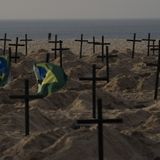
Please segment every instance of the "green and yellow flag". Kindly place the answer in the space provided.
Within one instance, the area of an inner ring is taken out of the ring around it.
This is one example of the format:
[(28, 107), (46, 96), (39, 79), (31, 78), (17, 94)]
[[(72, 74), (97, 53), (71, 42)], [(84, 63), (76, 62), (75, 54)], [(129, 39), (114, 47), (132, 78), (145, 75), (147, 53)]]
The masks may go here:
[(56, 65), (49, 63), (36, 63), (33, 68), (38, 84), (38, 94), (45, 96), (46, 96), (61, 89), (66, 83), (67, 81), (67, 77), (62, 68)]
[(6, 85), (7, 84), (10, 72), (10, 65), (9, 60), (7, 56), (0, 56), (0, 87), (2, 87)]

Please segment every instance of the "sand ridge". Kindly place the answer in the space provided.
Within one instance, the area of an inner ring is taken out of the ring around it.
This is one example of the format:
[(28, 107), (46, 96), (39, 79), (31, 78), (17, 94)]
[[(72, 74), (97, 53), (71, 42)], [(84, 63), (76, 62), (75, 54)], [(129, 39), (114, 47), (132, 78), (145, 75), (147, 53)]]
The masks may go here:
[[(0, 99), (1, 103), (0, 108), (0, 160), (65, 160), (82, 160), (80, 159), (92, 160), (97, 159), (97, 137), (96, 126), (78, 128), (75, 123), (77, 119), (91, 118), (92, 99), (91, 94), (91, 82), (85, 82), (79, 81), (79, 77), (91, 76), (92, 68), (92, 64), (95, 63), (101, 67), (97, 71), (97, 76), (102, 76), (106, 75), (105, 64), (100, 63), (102, 62), (95, 57), (101, 52), (98, 46), (96, 56), (92, 52), (92, 45), (84, 44), (84, 57), (79, 60), (79, 44), (71, 40), (67, 40), (64, 46), (72, 50), (64, 52), (63, 63), (64, 69), (69, 78), (66, 86), (61, 90), (40, 100), (34, 100), (30, 102), (30, 109), (31, 135), (24, 138), (24, 105), (22, 100), (13, 100), (9, 99), (9, 95), (14, 94), (23, 94), (24, 79), (28, 78), (30, 83), (30, 93), (36, 94), (37, 86), (32, 67), (35, 62), (45, 62), (46, 53), (50, 51), (52, 45), (47, 43), (47, 41), (36, 41), (30, 43), (28, 56), (23, 56), (18, 63), (12, 65), (11, 78), (10, 83), (0, 90)], [(156, 62), (157, 56), (146, 57), (146, 48), (144, 44), (138, 45), (136, 50), (135, 59), (131, 60), (131, 54), (126, 51), (132, 46), (124, 40), (107, 40), (111, 42), (110, 53), (113, 49), (118, 51), (117, 58), (110, 59), (110, 82), (97, 82), (97, 98), (102, 98), (103, 102), (103, 118), (123, 118), (125, 123), (117, 125), (104, 125), (104, 150), (105, 159), (114, 160), (151, 160), (160, 155), (159, 151), (160, 147), (160, 138), (159, 129), (160, 115), (159, 111), (160, 103), (153, 100), (156, 68), (146, 66), (146, 62)], [(55, 60), (52, 53), (51, 58), (51, 63), (59, 64), (59, 57)], [(23, 49), (19, 51), (24, 53)]]

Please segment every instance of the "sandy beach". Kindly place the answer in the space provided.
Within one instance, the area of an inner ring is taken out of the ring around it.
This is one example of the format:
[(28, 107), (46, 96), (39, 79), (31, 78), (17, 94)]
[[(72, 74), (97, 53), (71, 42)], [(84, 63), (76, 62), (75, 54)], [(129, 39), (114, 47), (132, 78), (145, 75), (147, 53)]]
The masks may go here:
[[(33, 66), (34, 62), (45, 62), (47, 52), (51, 53), (51, 63), (59, 64), (59, 58), (55, 59), (51, 51), (54, 46), (53, 44), (48, 44), (47, 40), (36, 40), (29, 43), (28, 48), (29, 55), (25, 56), (23, 55), (25, 52), (23, 47), (19, 49), (21, 57), (17, 64), (12, 63), (11, 74), (11, 79), (8, 85), (0, 90), (0, 160), (91, 160), (98, 160), (97, 130), (96, 125), (78, 128), (75, 120), (92, 118), (92, 111), (91, 82), (84, 82), (79, 80), (79, 77), (91, 75), (92, 71), (92, 64), (96, 64), (101, 67), (97, 71), (97, 76), (101, 77), (106, 74), (106, 67), (96, 55), (100, 55), (101, 50), (100, 46), (96, 48), (96, 54), (92, 54), (92, 45), (84, 44), (83, 51), (84, 58), (79, 59), (79, 44), (72, 39), (64, 41), (64, 47), (69, 47), (70, 51), (63, 52), (63, 65), (65, 73), (68, 75), (69, 79), (65, 87), (59, 91), (42, 99), (30, 101), (30, 119), (31, 131), (28, 137), (24, 137), (24, 104), (22, 100), (14, 100), (9, 98), (9, 95), (18, 94), (22, 94), (24, 90), (24, 79), (29, 79), (30, 87), (30, 93), (36, 94), (37, 89), (37, 85), (33, 70)], [(103, 102), (103, 118), (123, 118), (123, 124), (104, 124), (104, 160), (153, 160), (157, 157), (160, 157), (160, 113), (159, 108), (160, 106), (159, 97), (157, 101), (154, 101), (154, 95), (156, 68), (147, 66), (145, 62), (157, 62), (157, 56), (151, 55), (147, 58), (147, 50), (145, 41), (136, 45), (135, 59), (131, 58), (132, 43), (128, 43), (125, 39), (106, 39), (106, 42), (111, 42), (109, 49), (110, 53), (116, 53), (119, 57), (110, 59), (110, 82), (97, 82), (97, 99), (101, 98)]]

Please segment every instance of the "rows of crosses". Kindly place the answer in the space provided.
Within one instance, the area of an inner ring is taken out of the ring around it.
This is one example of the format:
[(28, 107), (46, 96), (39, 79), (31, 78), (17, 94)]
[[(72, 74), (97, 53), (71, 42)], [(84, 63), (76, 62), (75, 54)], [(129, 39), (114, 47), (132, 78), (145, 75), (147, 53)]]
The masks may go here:
[[(147, 41), (148, 42), (147, 47), (147, 56), (151, 55), (150, 54), (150, 48), (152, 47), (156, 47), (155, 42), (157, 41), (155, 39), (151, 39), (151, 35), (152, 34), (148, 33), (148, 37), (149, 38), (140, 40), (136, 39), (136, 33), (134, 33), (133, 38), (134, 39), (127, 39), (128, 42), (132, 42), (133, 46), (132, 47), (132, 59), (133, 59), (135, 55), (135, 51), (136, 43), (144, 41)], [(155, 51), (153, 48), (153, 56)], [(152, 45), (151, 43), (152, 41)]]
[[(109, 59), (108, 46), (106, 46), (106, 56), (102, 55), (106, 58), (106, 76), (104, 77), (97, 77), (96, 74), (96, 69), (98, 69), (94, 63), (92, 66), (92, 77), (85, 77), (79, 78), (79, 80), (86, 81), (92, 81), (92, 119), (78, 120), (77, 119), (77, 124), (82, 125), (89, 124), (89, 125), (93, 124), (97, 124), (98, 140), (98, 154), (99, 160), (103, 160), (104, 158), (104, 154), (103, 137), (103, 124), (106, 123), (111, 123), (109, 124), (116, 123), (121, 123), (124, 121), (121, 119), (103, 119), (102, 110), (102, 100), (100, 99), (97, 101), (96, 90), (96, 82), (99, 81), (105, 81), (109, 82)], [(97, 102), (96, 104), (96, 100)]]
[[(9, 43), (9, 47), (10, 45), (9, 50), (9, 57), (10, 63), (13, 58), (14, 60), (14, 62), (17, 63), (17, 61), (20, 57), (18, 55), (18, 47), (26, 46), (24, 47), (26, 47), (25, 52), (26, 56), (28, 53), (28, 42), (33, 40), (27, 38), (27, 34), (25, 34), (25, 39), (21, 39), (20, 41), (24, 41), (25, 42), (25, 46), (24, 44), (20, 44), (19, 42), (19, 38), (17, 36), (16, 38), (16, 42), (14, 43)], [(7, 36), (6, 32), (3, 39), (0, 39), (0, 41), (4, 41), (3, 55), (7, 54), (6, 53), (6, 45), (8, 41), (10, 41), (12, 40), (7, 38)], [(11, 47), (15, 47), (15, 53), (14, 54), (16, 55), (12, 55)]]
[(159, 81), (160, 66), (160, 39), (157, 46), (156, 44), (156, 48), (155, 45), (152, 49), (151, 47), (151, 50), (156, 51), (158, 51), (158, 55), (157, 64), (149, 63), (145, 64), (148, 66), (152, 66), (150, 67), (154, 66), (152, 67), (157, 67), (156, 76), (155, 89), (154, 96), (154, 100), (157, 100), (158, 96)]
[[(51, 49), (53, 52), (54, 50), (55, 58), (57, 58), (57, 51), (59, 51), (60, 57), (60, 67), (63, 68), (63, 51), (67, 51), (70, 49), (68, 48), (64, 48), (63, 45), (63, 41), (62, 40), (58, 40), (58, 36), (56, 34), (55, 36), (55, 40), (53, 40), (55, 41), (51, 40), (51, 36), (52, 35), (48, 36), (48, 43), (50, 43), (54, 44), (54, 48)], [(50, 55), (48, 52), (47, 54), (46, 61), (48, 64)], [(59, 48), (58, 46), (59, 43)]]
[[(96, 112), (96, 104), (95, 106), (96, 100), (96, 81), (105, 81), (109, 82), (109, 62), (108, 49), (108, 45), (106, 48), (106, 56), (103, 55), (103, 57), (106, 57), (106, 77), (96, 77), (96, 69), (97, 69), (95, 64), (93, 65), (92, 78), (82, 78), (82, 80), (92, 80), (93, 82), (92, 88), (93, 90), (93, 101), (94, 99), (93, 108), (93, 119), (87, 120), (78, 120), (77, 123), (80, 124), (88, 123), (91, 124), (98, 124), (98, 131), (99, 155), (99, 159), (102, 160), (103, 160), (103, 123), (122, 123), (122, 119), (103, 119), (102, 114), (102, 104), (101, 100), (98, 100), (97, 111), (99, 112)], [(29, 101), (35, 99), (39, 98), (43, 98), (42, 96), (38, 95), (30, 95), (29, 92), (29, 81), (27, 80), (25, 80), (25, 94), (23, 95), (16, 95), (10, 96), (10, 98), (15, 99), (24, 99), (25, 103), (25, 134), (27, 137), (30, 133), (30, 129), (29, 112)], [(59, 50), (60, 52), (63, 50), (62, 45), (62, 41), (60, 41), (60, 48), (55, 50)], [(49, 52), (47, 55), (47, 61), (49, 61)], [(97, 113), (97, 117), (96, 115)]]
[(109, 44), (111, 43), (106, 43), (104, 40), (104, 36), (102, 36), (102, 41), (100, 42), (96, 42), (95, 37), (93, 37), (93, 41), (92, 42), (88, 42), (90, 41), (84, 39), (83, 36), (83, 34), (81, 34), (81, 39), (77, 39), (74, 41), (79, 42), (80, 42), (80, 49), (79, 58), (82, 58), (83, 52), (83, 43), (85, 42), (89, 44), (93, 44), (93, 53), (95, 53), (95, 46), (97, 45), (101, 45), (102, 49), (101, 50), (101, 56), (97, 57), (102, 59), (102, 62), (104, 62), (104, 57), (105, 59), (104, 54), (105, 50), (104, 52), (105, 46), (111, 45)]
[[(96, 77), (96, 70), (97, 68), (95, 64), (92, 65), (92, 77), (88, 77), (80, 78), (80, 80), (92, 80), (92, 100), (93, 110), (92, 119), (80, 120), (77, 121), (78, 124), (97, 124), (98, 138), (98, 146), (99, 156), (99, 160), (103, 160), (104, 159), (103, 142), (103, 124), (106, 123), (123, 123), (122, 119), (103, 119), (102, 110), (102, 100), (98, 98), (97, 107), (96, 104), (96, 82), (99, 81), (105, 81), (109, 82), (109, 63), (108, 46), (106, 46), (106, 56), (105, 56), (103, 51), (101, 57), (99, 55), (99, 58), (106, 58), (106, 77)], [(29, 101), (38, 98), (43, 98), (42, 96), (38, 95), (29, 95), (29, 81), (25, 79), (25, 94), (23, 95), (18, 95), (10, 96), (10, 98), (15, 99), (24, 99), (25, 101), (25, 136), (29, 135), (29, 130), (30, 132), (29, 125)], [(159, 51), (158, 58), (157, 71), (155, 93), (155, 98), (157, 98), (158, 90), (159, 79), (160, 65), (160, 40), (159, 43), (158, 48), (155, 48), (155, 45), (153, 44), (154, 49), (153, 47), (152, 49), (153, 51), (157, 50)], [(64, 50), (68, 50), (68, 48), (64, 48), (63, 49), (62, 44), (64, 42), (55, 40), (56, 41), (50, 41), (50, 43), (60, 44), (60, 48), (55, 47), (55, 48), (51, 50), (56, 51), (60, 51), (60, 55), (61, 59), (60, 65), (62, 68), (62, 51)], [(95, 38), (93, 36), (93, 42), (90, 42), (90, 44), (97, 45), (102, 45), (102, 50), (104, 50), (104, 37), (102, 37), (102, 43), (95, 42)], [(16, 46), (16, 52), (17, 54), (18, 46), (23, 46), (19, 44), (18, 43), (17, 37), (16, 39), (16, 44), (10, 44), (10, 46)], [(150, 39), (150, 35), (148, 35), (148, 39), (143, 39), (144, 41), (148, 41), (148, 48), (152, 46), (151, 44), (150, 46), (150, 41), (155, 41)], [(129, 41), (133, 41), (133, 43), (138, 42), (140, 42), (140, 40), (136, 40), (136, 36), (134, 33), (134, 39), (132, 40), (127, 40)], [(49, 62), (49, 53), (47, 53), (47, 56), (46, 61)], [(79, 40), (76, 41), (84, 42), (83, 40), (83, 36), (81, 36), (81, 41)], [(135, 48), (135, 43), (133, 46), (133, 52)], [(80, 50), (80, 56), (82, 52), (82, 47)], [(134, 54), (132, 51), (132, 58), (134, 58)], [(93, 50), (95, 54), (95, 47), (93, 47)], [(148, 49), (148, 51), (147, 55), (149, 55), (149, 50), (151, 49)], [(27, 42), (27, 38), (25, 38), (26, 40)]]

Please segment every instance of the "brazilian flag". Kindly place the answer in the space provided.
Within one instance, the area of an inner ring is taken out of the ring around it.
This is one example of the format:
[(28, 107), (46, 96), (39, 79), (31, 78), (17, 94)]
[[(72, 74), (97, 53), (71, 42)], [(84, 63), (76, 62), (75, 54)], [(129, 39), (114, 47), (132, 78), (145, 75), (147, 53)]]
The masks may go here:
[(10, 72), (10, 67), (9, 58), (6, 56), (0, 56), (0, 87), (2, 87), (6, 85), (7, 84)]
[(61, 89), (66, 83), (67, 81), (67, 77), (62, 68), (56, 65), (49, 63), (38, 63), (34, 65), (33, 68), (38, 84), (38, 94), (44, 96), (46, 96)]

